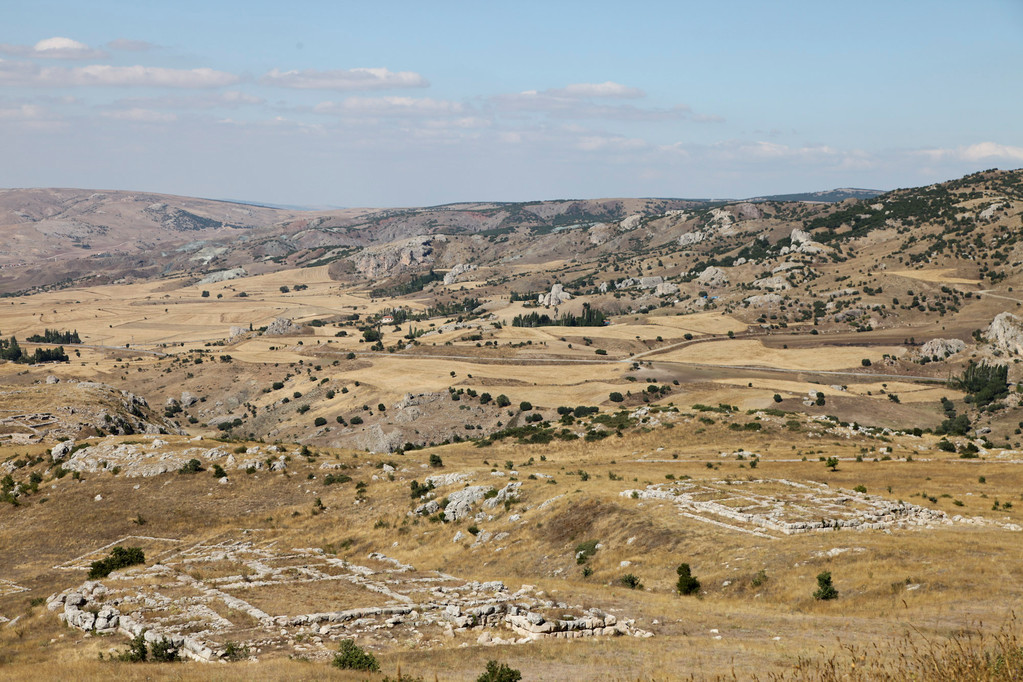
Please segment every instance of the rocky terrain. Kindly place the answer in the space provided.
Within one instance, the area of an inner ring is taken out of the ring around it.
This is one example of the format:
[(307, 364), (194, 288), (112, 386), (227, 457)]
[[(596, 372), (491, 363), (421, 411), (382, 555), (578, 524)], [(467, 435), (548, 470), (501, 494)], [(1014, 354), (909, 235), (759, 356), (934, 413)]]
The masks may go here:
[[(216, 661), (229, 680), (257, 669), (272, 677), (329, 676), (332, 656), (349, 640), (380, 658), (383, 672), (471, 679), (494, 657), (511, 660), (531, 679), (575, 679), (580, 664), (596, 679), (671, 678), (685, 659), (699, 680), (732, 668), (739, 679), (788, 674), (834, 648), (833, 631), (862, 647), (908, 622), (934, 641), (951, 641), (967, 627), (987, 634), (1019, 597), (1023, 446), (1019, 356), (1023, 350), (1023, 172), (990, 170), (930, 187), (723, 202), (646, 199), (461, 204), (429, 208), (302, 212), (155, 195), (69, 190), (9, 190), (0, 195), (0, 228), (7, 234), (0, 287), (0, 544), (0, 613), (0, 663), (27, 672), (53, 650), (59, 663), (88, 660), (96, 677), (134, 666), (117, 660), (130, 640), (168, 648), (190, 662), (166, 674), (202, 677), (189, 667)], [(826, 572), (836, 580), (838, 601), (815, 596), (812, 583)], [(141, 560), (89, 577), (118, 548)]]

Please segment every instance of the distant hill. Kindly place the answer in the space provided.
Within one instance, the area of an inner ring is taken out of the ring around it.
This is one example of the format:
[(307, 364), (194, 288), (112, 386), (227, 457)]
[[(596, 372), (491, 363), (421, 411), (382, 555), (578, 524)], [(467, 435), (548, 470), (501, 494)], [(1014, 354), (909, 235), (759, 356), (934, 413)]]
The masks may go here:
[(748, 199), (748, 201), (755, 202), (777, 201), (790, 202), (810, 202), (835, 203), (850, 199), (862, 200), (871, 199), (885, 193), (881, 190), (854, 188), (839, 188), (831, 190), (814, 192), (775, 195), (761, 196)]

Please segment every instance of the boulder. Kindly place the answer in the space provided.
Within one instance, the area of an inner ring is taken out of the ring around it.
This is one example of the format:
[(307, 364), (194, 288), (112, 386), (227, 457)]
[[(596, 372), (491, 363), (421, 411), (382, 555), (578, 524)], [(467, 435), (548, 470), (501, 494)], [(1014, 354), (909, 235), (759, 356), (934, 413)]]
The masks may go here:
[(59, 443), (51, 449), (51, 457), (54, 462), (61, 462), (70, 456), (75, 446), (75, 442), (72, 440), (68, 440)]

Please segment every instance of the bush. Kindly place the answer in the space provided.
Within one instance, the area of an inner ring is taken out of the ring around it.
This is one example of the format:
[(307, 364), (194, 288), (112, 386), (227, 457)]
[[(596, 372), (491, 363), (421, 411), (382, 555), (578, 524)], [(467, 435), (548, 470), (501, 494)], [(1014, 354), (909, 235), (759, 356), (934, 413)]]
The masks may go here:
[(642, 589), (643, 585), (638, 577), (630, 573), (622, 576), (619, 580), (622, 585), (631, 589)]
[(108, 576), (112, 571), (129, 566), (146, 563), (143, 550), (138, 547), (125, 548), (121, 546), (115, 546), (106, 558), (92, 562), (88, 576), (89, 580), (104, 578)]
[(689, 563), (683, 563), (678, 566), (676, 570), (678, 577), (676, 589), (679, 594), (685, 596), (699, 593), (701, 586), (700, 582), (692, 575)]
[(178, 470), (178, 474), (192, 474), (204, 471), (200, 461), (196, 458), (191, 459)]
[(611, 392), (609, 395), (609, 400), (612, 402), (624, 402), (624, 396), (619, 392)]
[(775, 403), (779, 403), (783, 400), (781, 395), (776, 393), (775, 395), (774, 393), (773, 399)]
[(870, 367), (872, 364), (871, 360), (867, 358), (863, 358), (861, 361), (861, 365), (864, 367)]
[(522, 675), (519, 670), (511, 668), (506, 664), (498, 662), (494, 660), (490, 660), (487, 664), (485, 671), (478, 677), (476, 682), (518, 682), (522, 679)]
[(145, 632), (144, 630), (131, 640), (129, 645), (129, 649), (121, 653), (117, 656), (118, 660), (125, 662), (145, 662), (148, 658), (148, 647), (144, 636)]
[(429, 456), (429, 465), (432, 467), (439, 468), (444, 466), (443, 463), (442, 458), (438, 455), (434, 453)]
[(177, 648), (173, 646), (172, 642), (166, 638), (162, 638), (150, 645), (150, 652), (152, 657), (152, 661), (157, 662), (174, 662), (179, 660), (179, 654)]
[(320, 427), (324, 426), (328, 423), (327, 422), (326, 418), (322, 417), (317, 417), (314, 421), (314, 426), (316, 427)]
[(830, 572), (824, 571), (817, 576), (818, 589), (813, 594), (814, 599), (819, 600), (831, 600), (837, 598), (838, 592), (834, 587), (832, 583), (832, 577)]
[(360, 416), (356, 415), (357, 416), (353, 416), (350, 420), (350, 424), (353, 425), (359, 425), (363, 423), (363, 419)]
[(228, 477), (226, 471), (218, 464), (214, 464), (213, 469), (213, 474), (215, 478), (219, 479)]
[(375, 672), (379, 671), (379, 664), (373, 655), (365, 651), (355, 644), (354, 640), (342, 640), (338, 654), (333, 658), (332, 665), (337, 668), (348, 670), (355, 670)]
[(498, 407), (508, 407), (511, 403), (510, 399), (504, 394), (499, 394), (496, 399), (496, 403)]

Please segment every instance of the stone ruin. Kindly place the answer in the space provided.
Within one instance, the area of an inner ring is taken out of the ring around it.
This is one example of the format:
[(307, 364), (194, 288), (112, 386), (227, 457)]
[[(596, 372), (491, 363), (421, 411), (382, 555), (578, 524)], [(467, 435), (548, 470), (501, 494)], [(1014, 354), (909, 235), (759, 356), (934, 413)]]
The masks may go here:
[[(662, 500), (675, 504), (682, 516), (735, 531), (771, 539), (794, 534), (845, 529), (868, 530), (927, 529), (942, 525), (987, 523), (980, 517), (950, 516), (942, 511), (874, 495), (841, 489), (833, 489), (822, 483), (789, 481), (784, 479), (761, 479), (743, 480), (730, 479), (718, 481), (679, 481), (668, 484), (653, 484), (641, 490), (625, 490), (619, 495), (644, 500)], [(1001, 524), (1007, 530), (1020, 530), (1020, 526)]]
[[(228, 541), (216, 544), (198, 544), (185, 549), (164, 549), (147, 558), (158, 563), (118, 571), (102, 581), (89, 581), (48, 598), (48, 607), (70, 626), (92, 633), (121, 633), (132, 638), (142, 633), (149, 642), (169, 640), (182, 656), (205, 663), (225, 659), (229, 641), (258, 658), (275, 652), (325, 660), (332, 656), (340, 640), (357, 638), (361, 645), (380, 649), (400, 640), (418, 646), (438, 646), (454, 638), (486, 645), (525, 643), (540, 639), (615, 636), (652, 637), (629, 621), (602, 610), (553, 601), (528, 584), (513, 592), (502, 582), (465, 581), (438, 571), (425, 571), (375, 552), (355, 563), (318, 548), (277, 550), (273, 540), (261, 543)], [(93, 555), (86, 555), (65, 570), (84, 568)]]

